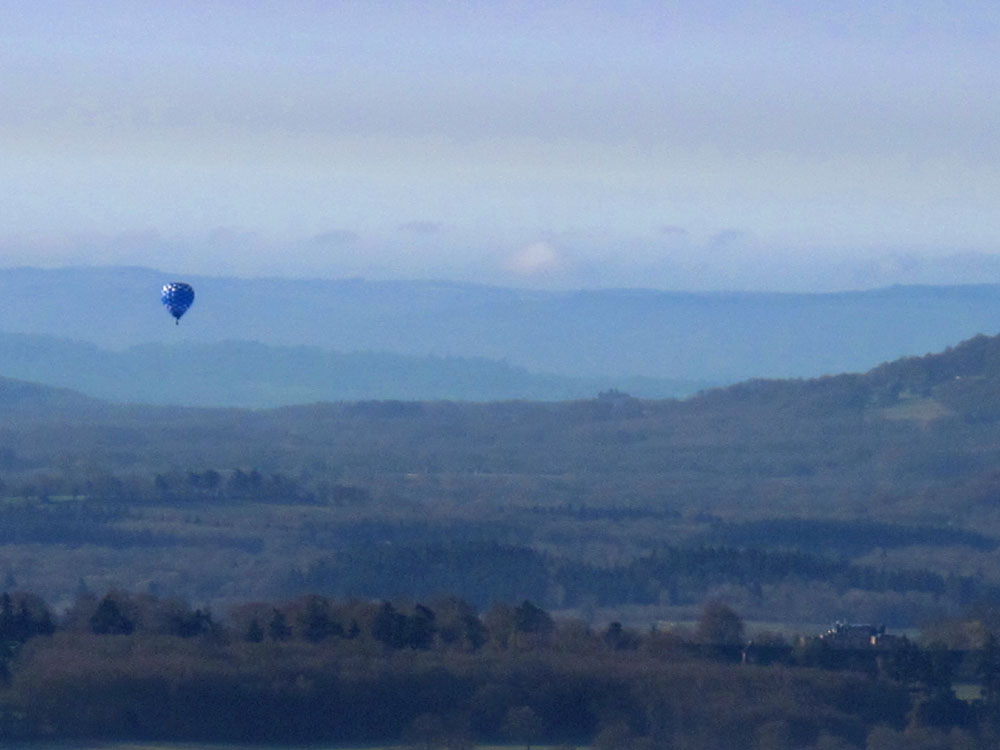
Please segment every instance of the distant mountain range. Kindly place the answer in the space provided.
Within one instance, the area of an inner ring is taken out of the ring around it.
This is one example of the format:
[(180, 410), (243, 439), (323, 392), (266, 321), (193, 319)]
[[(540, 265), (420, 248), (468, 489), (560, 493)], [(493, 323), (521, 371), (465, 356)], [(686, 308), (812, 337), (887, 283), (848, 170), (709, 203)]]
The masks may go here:
[[(644, 290), (530, 291), (431, 281), (382, 282), (184, 277), (143, 268), (0, 269), (0, 332), (0, 374), (66, 387), (114, 400), (208, 405), (265, 406), (309, 401), (366, 398), (493, 400), (515, 398), (550, 400), (580, 397), (613, 387), (646, 397), (683, 396), (710, 384), (730, 383), (756, 377), (811, 377), (831, 373), (864, 371), (895, 358), (940, 350), (951, 343), (1000, 329), (1000, 286), (910, 287), (832, 294), (686, 293)], [(196, 304), (177, 327), (159, 304), (159, 287), (170, 280), (186, 280), (196, 288)]]
[(116, 351), (101, 348), (93, 344), (46, 336), (0, 333), (0, 372), (12, 378), (68, 388), (113, 402), (259, 408), (326, 401), (349, 401), (377, 399), (494, 401), (520, 399), (552, 401), (593, 397), (600, 392), (615, 389), (653, 398), (686, 396), (708, 386), (703, 383), (636, 377), (579, 378), (531, 373), (520, 367), (482, 358), (422, 357), (385, 353), (337, 353), (316, 347), (267, 345), (254, 342), (143, 344)]
[(86, 410), (99, 411), (105, 410), (105, 405), (102, 401), (75, 391), (6, 377), (0, 377), (0, 408), (8, 418), (19, 413), (25, 414), (57, 416), (61, 412)]

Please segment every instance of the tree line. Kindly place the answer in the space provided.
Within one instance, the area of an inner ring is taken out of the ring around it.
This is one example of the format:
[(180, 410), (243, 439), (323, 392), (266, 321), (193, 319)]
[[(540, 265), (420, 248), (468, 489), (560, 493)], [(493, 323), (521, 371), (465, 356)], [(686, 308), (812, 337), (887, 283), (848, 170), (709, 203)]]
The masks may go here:
[(938, 646), (922, 647), (901, 637), (889, 648), (843, 652), (817, 638), (791, 644), (774, 634), (752, 641), (777, 657), (746, 660), (748, 642), (741, 617), (724, 603), (708, 603), (692, 629), (633, 631), (616, 622), (595, 630), (578, 621), (558, 620), (534, 603), (498, 604), (483, 613), (453, 596), (429, 602), (340, 600), (310, 594), (287, 601), (238, 604), (222, 618), (184, 602), (113, 590), (101, 597), (86, 593), (58, 617), (40, 598), (22, 591), (0, 596), (0, 643), (4, 643), (0, 689), (0, 739), (268, 742), (391, 742), (426, 748), (470, 748), (474, 742), (589, 744), (599, 750), (665, 748), (793, 749), (995, 748), (1000, 732), (1000, 650), (992, 633), (969, 658), (984, 690), (976, 702), (957, 700), (952, 689), (954, 655)]
[[(883, 620), (891, 615), (891, 595), (908, 596), (913, 605), (895, 610), (893, 626), (914, 626), (932, 610), (951, 611), (1000, 596), (1000, 586), (987, 575), (944, 573), (914, 559), (912, 567), (876, 565), (845, 559), (827, 539), (835, 535), (860, 554), (882, 541), (886, 548), (939, 544), (991, 550), (994, 540), (972, 532), (922, 527), (779, 519), (740, 524), (709, 521), (683, 545), (649, 542), (626, 560), (605, 560), (561, 550), (560, 539), (587, 522), (587, 533), (612, 543), (627, 536), (628, 526), (619, 529), (605, 524), (674, 523), (673, 519), (641, 514), (638, 509), (607, 509), (584, 522), (558, 508), (542, 513), (537, 506), (468, 516), (458, 506), (447, 513), (410, 512), (404, 504), (372, 500), (371, 490), (346, 484), (334, 485), (340, 499), (331, 504), (279, 493), (260, 501), (238, 499), (258, 484), (265, 493), (279, 485), (293, 487), (287, 479), (266, 478), (256, 470), (177, 472), (165, 488), (169, 501), (10, 498), (0, 502), (0, 545), (47, 544), (57, 556), (88, 545), (120, 551), (179, 548), (204, 558), (223, 551), (236, 555), (253, 555), (272, 566), (271, 595), (316, 592), (335, 597), (430, 597), (450, 592), (482, 609), (497, 601), (529, 599), (554, 608), (632, 605), (696, 606), (721, 586), (739, 586), (748, 602), (764, 602), (773, 587), (800, 589), (818, 582), (838, 596), (857, 590), (885, 600)], [(268, 521), (268, 506), (299, 501), (317, 511), (296, 526), (278, 527)], [(244, 508), (246, 522), (237, 527), (201, 525), (201, 514), (234, 505)], [(311, 551), (298, 566), (267, 555), (277, 542)], [(168, 524), (154, 522), (164, 507), (186, 512)], [(796, 547), (789, 541), (801, 530), (804, 540)], [(819, 620), (837, 615), (837, 611), (816, 612)], [(195, 495), (172, 489), (176, 480)], [(149, 483), (148, 492), (164, 477), (157, 474)]]
[(843, 591), (921, 593), (948, 600), (955, 609), (1000, 596), (1000, 587), (971, 576), (946, 575), (926, 569), (884, 569), (802, 551), (716, 546), (664, 547), (623, 564), (602, 565), (543, 552), (525, 546), (488, 541), (458, 539), (453, 541), (401, 542), (389, 544), (361, 544), (320, 557), (305, 568), (292, 573), (287, 586), (292, 590), (316, 591), (335, 596), (430, 596), (449, 590), (484, 608), (494, 601), (528, 598), (555, 606), (576, 607), (588, 602), (602, 606), (669, 604), (692, 605), (700, 603), (713, 586), (728, 584), (745, 587), (751, 596), (761, 596), (763, 587), (785, 583), (823, 582)]

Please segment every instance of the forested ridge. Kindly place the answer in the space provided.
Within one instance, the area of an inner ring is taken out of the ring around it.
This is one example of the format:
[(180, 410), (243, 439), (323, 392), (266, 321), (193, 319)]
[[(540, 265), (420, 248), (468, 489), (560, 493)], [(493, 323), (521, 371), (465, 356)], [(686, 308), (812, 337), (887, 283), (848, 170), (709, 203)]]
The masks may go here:
[[(866, 657), (834, 673), (824, 649), (794, 650), (800, 636), (813, 636), (836, 619), (925, 632), (922, 649), (988, 656), (1000, 624), (992, 613), (1000, 584), (1000, 340), (979, 336), (940, 354), (888, 363), (867, 373), (797, 381), (752, 381), (679, 401), (647, 401), (614, 390), (572, 402), (343, 402), (259, 410), (120, 406), (19, 381), (0, 380), (0, 581), (12, 595), (4, 716), (10, 735), (92, 736), (101, 721), (121, 737), (277, 740), (244, 716), (228, 724), (184, 723), (192, 705), (261, 705), (266, 712), (326, 711), (312, 728), (271, 722), (288, 741), (344, 739), (382, 740), (437, 735), (509, 740), (519, 717), (554, 741), (608, 743), (605, 747), (708, 747), (728, 736), (728, 746), (821, 747), (855, 747), (992, 746), (992, 684), (979, 703), (957, 702), (949, 687), (918, 701), (907, 679)], [(778, 663), (739, 666), (694, 635), (709, 602), (738, 612), (754, 642), (780, 644)], [(527, 601), (552, 624), (549, 636), (502, 638), (495, 612), (513, 613)], [(410, 707), (349, 724), (335, 707), (359, 701), (377, 714), (402, 694)], [(573, 730), (558, 723), (570, 703), (582, 711)], [(412, 695), (437, 693), (440, 703), (412, 704)], [(704, 711), (681, 685), (700, 685)], [(458, 612), (469, 631), (443, 625)], [(441, 707), (466, 705), (460, 721)], [(311, 607), (316, 619), (304, 631), (301, 616)], [(854, 694), (878, 708), (865, 715)], [(528, 699), (528, 683), (549, 687)], [(978, 679), (965, 661), (964, 681)]]
[[(482, 613), (462, 599), (376, 601), (307, 595), (280, 602), (254, 602), (233, 606), (223, 618), (175, 599), (112, 590), (103, 596), (82, 592), (62, 615), (56, 615), (41, 598), (22, 591), (0, 595), (0, 739), (30, 739), (301, 743), (378, 742), (425, 748), (470, 748), (476, 742), (591, 744), (597, 750), (688, 747), (717, 748), (988, 748), (1000, 739), (1000, 650), (992, 629), (1000, 626), (996, 609), (939, 626), (933, 637), (977, 631), (978, 643), (916, 642), (888, 635), (877, 645), (840, 643), (835, 632), (791, 641), (774, 632), (748, 640), (739, 614), (720, 602), (707, 602), (693, 626), (637, 631), (613, 622), (598, 630), (579, 620), (556, 619), (530, 602), (495, 605)], [(977, 698), (960, 701), (953, 690), (960, 680), (979, 689)]]
[(818, 624), (843, 616), (911, 627), (993, 596), (1000, 582), (1000, 472), (998, 339), (980, 336), (941, 354), (889, 363), (868, 373), (799, 381), (754, 381), (676, 401), (643, 401), (613, 390), (584, 401), (471, 403), (381, 401), (320, 404), (261, 411), (118, 406), (17, 381), (0, 382), (0, 537), (3, 574), (55, 601), (67, 601), (80, 586), (140, 588), (206, 602), (278, 596), (313, 589), (333, 595), (388, 596), (409, 593), (457, 592), (479, 606), (522, 598), (607, 619), (602, 609), (626, 606), (650, 608), (644, 619), (684, 618), (707, 597), (722, 596), (752, 618)]

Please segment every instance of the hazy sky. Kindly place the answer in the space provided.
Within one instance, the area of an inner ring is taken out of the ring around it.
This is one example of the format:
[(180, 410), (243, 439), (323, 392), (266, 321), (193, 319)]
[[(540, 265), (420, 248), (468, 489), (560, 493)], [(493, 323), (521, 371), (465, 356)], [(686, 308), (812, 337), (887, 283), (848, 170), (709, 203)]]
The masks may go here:
[(672, 289), (730, 288), (816, 290), (904, 283), (1000, 282), (1000, 4), (994, 2), (735, 2), (610, 2), (381, 2), (197, 0), (0, 1), (0, 265), (136, 264), (189, 273), (445, 278), (530, 286), (648, 286)]

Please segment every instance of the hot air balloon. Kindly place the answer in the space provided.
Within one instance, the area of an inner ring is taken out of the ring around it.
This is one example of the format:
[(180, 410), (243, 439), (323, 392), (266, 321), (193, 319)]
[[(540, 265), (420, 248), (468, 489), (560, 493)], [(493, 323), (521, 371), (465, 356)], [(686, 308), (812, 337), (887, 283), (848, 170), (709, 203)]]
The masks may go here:
[(192, 304), (194, 300), (194, 290), (189, 284), (181, 282), (173, 282), (164, 285), (162, 289), (161, 300), (168, 311), (175, 319), (175, 323), (179, 325), (179, 320), (189, 308)]

